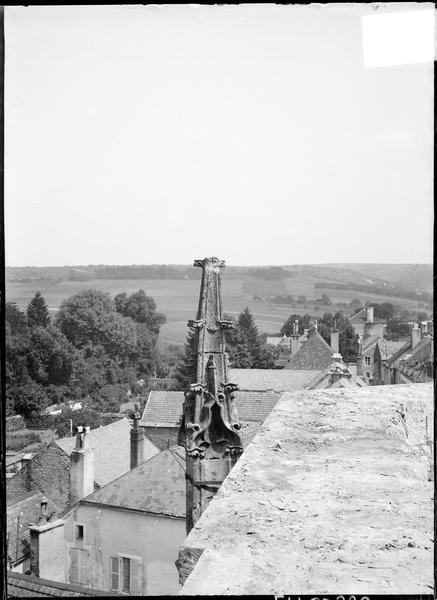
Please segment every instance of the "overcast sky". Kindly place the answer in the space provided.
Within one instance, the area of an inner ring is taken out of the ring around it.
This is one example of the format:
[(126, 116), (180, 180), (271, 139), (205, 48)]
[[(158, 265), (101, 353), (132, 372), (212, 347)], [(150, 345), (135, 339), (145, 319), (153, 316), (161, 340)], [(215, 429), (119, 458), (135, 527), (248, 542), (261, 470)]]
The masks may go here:
[(432, 4), (393, 5), (376, 11), (366, 4), (346, 6), (183, 6), (5, 7), (6, 64), (5, 83), (5, 184), (6, 264), (17, 265), (192, 263), (192, 259), (215, 254), (232, 265), (343, 262), (432, 262), (433, 142), (433, 66), (431, 60), (402, 65), (370, 66), (364, 55), (369, 39), (363, 39), (363, 14), (375, 19), (395, 11), (426, 11), (432, 28), (419, 37), (433, 43)]

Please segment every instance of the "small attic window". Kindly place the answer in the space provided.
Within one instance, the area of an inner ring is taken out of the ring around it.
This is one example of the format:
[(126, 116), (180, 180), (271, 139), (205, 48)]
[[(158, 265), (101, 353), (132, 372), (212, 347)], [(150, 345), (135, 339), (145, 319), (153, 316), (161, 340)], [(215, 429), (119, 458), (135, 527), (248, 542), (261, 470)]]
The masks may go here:
[(84, 525), (75, 523), (75, 539), (78, 540), (83, 540), (84, 538)]

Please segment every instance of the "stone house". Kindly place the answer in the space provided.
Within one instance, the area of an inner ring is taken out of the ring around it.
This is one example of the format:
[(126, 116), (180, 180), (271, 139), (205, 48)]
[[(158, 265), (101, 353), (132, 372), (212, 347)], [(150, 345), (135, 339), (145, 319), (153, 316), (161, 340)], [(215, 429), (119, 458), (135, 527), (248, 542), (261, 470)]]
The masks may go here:
[(398, 342), (396, 347), (392, 341), (390, 345), (388, 340), (381, 341), (376, 350), (374, 358), (375, 362), (375, 376), (377, 384), (418, 383), (433, 381), (434, 356), (433, 339), (433, 334), (423, 330), (416, 324), (412, 327), (410, 339), (406, 342)]
[[(63, 510), (72, 502), (70, 484), (70, 457), (76, 442), (76, 437), (69, 437), (56, 440), (31, 457), (18, 472), (7, 478), (7, 498), (9, 502), (30, 491), (40, 491), (55, 504), (58, 510)], [(123, 418), (109, 425), (90, 431), (88, 435), (88, 444), (94, 449), (95, 457), (95, 488), (101, 487), (128, 471), (130, 467), (130, 420)], [(145, 459), (155, 454), (159, 450), (146, 438), (145, 445)]]
[(161, 452), (109, 484), (82, 499), (63, 513), (62, 518), (65, 523), (66, 581), (123, 595), (171, 595), (179, 592), (178, 575), (175, 563), (180, 545), (186, 536), (185, 515), (185, 469), (184, 450), (176, 446)]
[(145, 435), (136, 418), (131, 433), (131, 470), (94, 492), (94, 449), (87, 446), (87, 431), (78, 432), (76, 446), (71, 457), (77, 501), (58, 516), (48, 517), (47, 499), (41, 499), (40, 517), (30, 528), (30, 571), (33, 575), (65, 583), (122, 595), (168, 595), (176, 593), (179, 589), (176, 565), (179, 547), (186, 535), (185, 516), (185, 462), (184, 449), (175, 446), (143, 461)]

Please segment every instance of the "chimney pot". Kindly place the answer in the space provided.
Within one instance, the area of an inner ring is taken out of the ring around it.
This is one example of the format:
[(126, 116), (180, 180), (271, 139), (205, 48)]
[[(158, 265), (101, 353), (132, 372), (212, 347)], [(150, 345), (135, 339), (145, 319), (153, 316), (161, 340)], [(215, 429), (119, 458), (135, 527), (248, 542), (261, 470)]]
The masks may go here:
[(132, 413), (133, 424), (130, 433), (130, 468), (133, 469), (144, 462), (144, 438), (145, 440), (144, 428), (140, 424), (140, 417), (139, 413)]
[(334, 354), (339, 352), (339, 332), (335, 329), (331, 331), (331, 349), (333, 350)]
[(87, 447), (87, 434), (90, 430), (90, 427), (77, 426), (76, 431), (76, 445), (70, 456), (70, 489), (71, 501), (75, 502), (94, 492), (94, 453), (93, 449)]

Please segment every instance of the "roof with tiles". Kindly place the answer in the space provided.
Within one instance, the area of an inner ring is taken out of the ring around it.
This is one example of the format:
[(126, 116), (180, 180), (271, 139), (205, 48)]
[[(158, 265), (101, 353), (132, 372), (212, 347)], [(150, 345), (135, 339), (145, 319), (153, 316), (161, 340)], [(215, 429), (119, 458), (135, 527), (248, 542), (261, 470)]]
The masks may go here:
[(185, 518), (186, 510), (185, 452), (183, 448), (178, 446), (174, 446), (169, 449), (161, 452), (104, 487), (83, 499), (79, 503), (89, 503), (142, 512), (179, 518)]
[[(184, 392), (178, 391), (174, 392), (156, 391), (152, 391), (150, 395), (142, 416), (141, 425), (146, 426), (157, 426), (178, 427), (181, 421), (184, 398)], [(235, 398), (235, 404), (241, 421), (263, 421), (272, 410), (279, 398), (279, 394), (273, 392), (259, 391), (237, 391)]]
[[(13, 563), (19, 562), (29, 555), (30, 534), (29, 529), (29, 525), (36, 522), (40, 516), (41, 504), (41, 499), (44, 497), (41, 491), (30, 491), (17, 498), (15, 501), (7, 503), (7, 536), (8, 554), (9, 560)], [(48, 499), (47, 510), (47, 514), (53, 513), (56, 509), (55, 505)]]
[(80, 586), (69, 584), (56, 582), (29, 575), (8, 571), (7, 578), (7, 594), (8, 598), (23, 597), (77, 597), (110, 596), (117, 595), (112, 592), (94, 590)]
[(398, 341), (388, 340), (384, 338), (379, 338), (378, 345), (380, 353), (382, 360), (386, 360), (390, 358), (398, 351), (406, 345), (405, 341)]
[(317, 373), (321, 369), (295, 370), (295, 371), (284, 369), (231, 369), (229, 380), (238, 385), (242, 391), (264, 391), (271, 390), (277, 392), (297, 391), (305, 388), (310, 381)]
[[(327, 368), (330, 364), (332, 359), (333, 351), (327, 342), (323, 338), (317, 330), (309, 336), (308, 341), (303, 344), (299, 351), (290, 358), (290, 360), (284, 369), (291, 370), (319, 370)], [(283, 390), (286, 391), (295, 391), (293, 390)]]
[[(131, 421), (125, 418), (122, 418), (108, 425), (90, 431), (87, 435), (87, 445), (94, 450), (95, 480), (99, 487), (103, 487), (130, 469), (130, 437)], [(74, 450), (76, 442), (75, 436), (56, 440), (55, 443), (69, 455)], [(159, 453), (158, 448), (146, 437), (144, 443), (144, 455), (146, 460), (151, 457)]]

